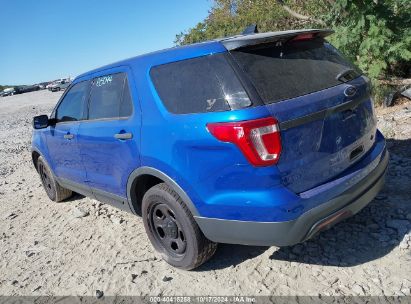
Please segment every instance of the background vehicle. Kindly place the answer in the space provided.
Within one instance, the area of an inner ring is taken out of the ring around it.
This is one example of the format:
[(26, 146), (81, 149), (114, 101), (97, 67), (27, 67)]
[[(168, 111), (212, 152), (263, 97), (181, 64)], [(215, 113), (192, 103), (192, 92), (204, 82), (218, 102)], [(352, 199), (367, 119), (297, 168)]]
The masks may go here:
[(168, 263), (183, 269), (193, 269), (209, 259), (215, 252), (217, 243), (288, 246), (304, 241), (319, 232), (356, 213), (369, 203), (382, 187), (388, 160), (384, 137), (377, 129), (370, 93), (369, 80), (323, 38), (332, 32), (328, 30), (302, 30), (243, 35), (143, 55), (88, 72), (76, 78), (69, 90), (65, 92), (49, 118), (45, 115), (35, 117), (32, 147), (34, 164), (50, 199), (60, 201), (70, 196), (73, 191), (107, 202), (132, 213), (141, 214), (150, 241)]
[(50, 83), (46, 82), (41, 82), (43, 83), (39, 83), (38, 85), (41, 90), (46, 89), (46, 86)]
[(19, 86), (15, 88), (15, 94), (21, 94), (29, 92), (37, 91), (41, 89), (40, 88), (38, 85), (27, 85), (23, 86)]
[(64, 90), (72, 83), (68, 80), (62, 80), (62, 81), (55, 84), (51, 86), (50, 86), (49, 90), (53, 92), (60, 91), (60, 90)]
[(4, 89), (2, 92), (2, 97), (11, 96), (15, 94), (16, 93), (15, 88), (6, 88), (8, 89)]
[(56, 84), (56, 82), (50, 82), (46, 85), (46, 89), (50, 90), (50, 88)]
[(59, 83), (63, 81), (63, 79), (58, 79), (50, 82), (46, 85), (46, 89), (51, 90), (51, 88), (58, 84)]

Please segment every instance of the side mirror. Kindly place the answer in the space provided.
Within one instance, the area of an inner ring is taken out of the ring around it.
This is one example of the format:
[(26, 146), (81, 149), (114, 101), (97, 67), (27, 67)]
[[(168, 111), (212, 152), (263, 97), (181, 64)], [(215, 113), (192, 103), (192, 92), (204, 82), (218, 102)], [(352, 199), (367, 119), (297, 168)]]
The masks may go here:
[(35, 116), (33, 119), (33, 128), (36, 129), (42, 129), (48, 127), (49, 123), (49, 120), (47, 115), (42, 115), (38, 116)]

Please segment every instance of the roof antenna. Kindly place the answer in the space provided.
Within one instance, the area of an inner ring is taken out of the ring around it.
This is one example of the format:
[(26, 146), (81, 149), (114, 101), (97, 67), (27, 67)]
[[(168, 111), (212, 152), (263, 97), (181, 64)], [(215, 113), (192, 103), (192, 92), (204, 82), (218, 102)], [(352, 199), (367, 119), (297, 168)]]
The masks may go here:
[(247, 26), (243, 32), (242, 31), (242, 35), (248, 35), (256, 33), (258, 33), (258, 31), (257, 24), (254, 24)]

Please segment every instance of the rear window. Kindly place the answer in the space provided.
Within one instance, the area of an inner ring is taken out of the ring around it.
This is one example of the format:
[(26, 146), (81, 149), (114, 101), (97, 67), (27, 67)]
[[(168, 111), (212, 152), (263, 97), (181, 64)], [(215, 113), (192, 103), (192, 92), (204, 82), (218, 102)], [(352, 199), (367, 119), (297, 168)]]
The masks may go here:
[(151, 78), (156, 88), (158, 95), (169, 112), (180, 114), (209, 112), (224, 111), (243, 108), (252, 104), (239, 80), (223, 54), (217, 54), (180, 61), (153, 67), (150, 72)]
[(333, 46), (322, 39), (316, 39), (312, 40), (307, 40), (290, 42), (283, 45), (273, 45), (248, 49), (237, 50), (231, 52), (237, 62), (243, 70), (249, 77), (261, 97), (266, 104), (272, 103), (322, 90), (352, 79), (360, 75), (360, 71), (345, 59), (341, 55)]

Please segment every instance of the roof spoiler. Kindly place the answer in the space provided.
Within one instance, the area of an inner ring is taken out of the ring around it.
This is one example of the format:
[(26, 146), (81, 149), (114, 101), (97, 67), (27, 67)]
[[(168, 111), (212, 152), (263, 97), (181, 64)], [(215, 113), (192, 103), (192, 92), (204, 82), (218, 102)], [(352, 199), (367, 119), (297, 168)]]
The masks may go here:
[(251, 31), (253, 26), (256, 31), (258, 29), (253, 25), (246, 28), (242, 35), (231, 37), (221, 39), (220, 41), (224, 46), (228, 50), (234, 50), (238, 49), (267, 43), (271, 43), (279, 41), (283, 41), (284, 42), (297, 36), (302, 35), (313, 34), (313, 37), (325, 37), (335, 32), (330, 29), (312, 29), (294, 30), (275, 32), (259, 33), (253, 34)]

